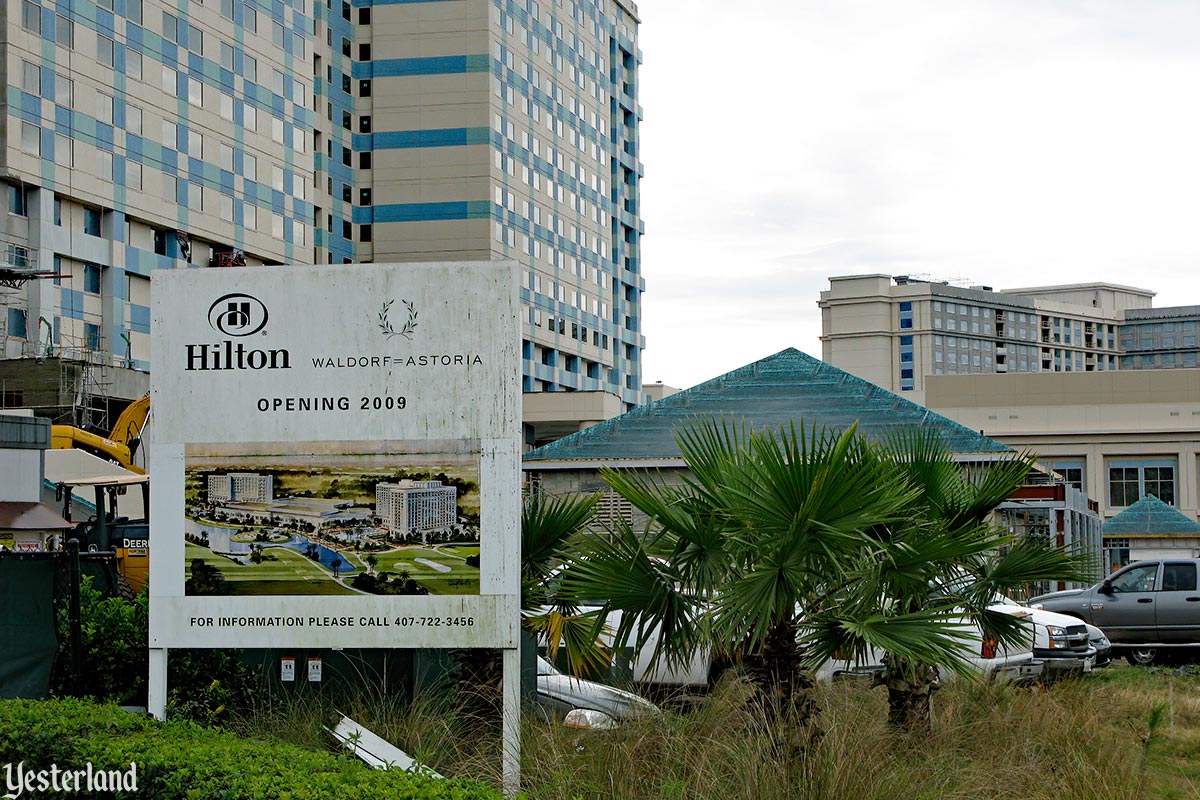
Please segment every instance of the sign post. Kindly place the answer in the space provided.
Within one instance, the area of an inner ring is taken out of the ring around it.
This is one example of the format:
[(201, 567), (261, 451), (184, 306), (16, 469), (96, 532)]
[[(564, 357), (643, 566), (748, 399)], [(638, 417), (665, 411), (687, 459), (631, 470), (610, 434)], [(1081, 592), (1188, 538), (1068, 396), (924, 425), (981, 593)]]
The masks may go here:
[(152, 277), (152, 372), (149, 471), (153, 477), (150, 594), (150, 712), (161, 719), (166, 705), (166, 651), (170, 648), (496, 648), (504, 650), (504, 775), (506, 788), (515, 792), (519, 779), (519, 565), (520, 339), (516, 269), (512, 262), (449, 263), (160, 271)]

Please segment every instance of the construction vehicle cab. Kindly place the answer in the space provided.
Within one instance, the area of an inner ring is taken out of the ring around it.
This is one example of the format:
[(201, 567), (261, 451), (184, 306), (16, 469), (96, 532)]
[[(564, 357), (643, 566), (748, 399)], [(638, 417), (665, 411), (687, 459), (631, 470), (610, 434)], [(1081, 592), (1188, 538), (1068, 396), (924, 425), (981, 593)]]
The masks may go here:
[(114, 553), (118, 573), (136, 594), (147, 586), (149, 567), (149, 478), (143, 474), (120, 477), (85, 478), (60, 482), (56, 486), (56, 499), (62, 503), (62, 516), (71, 523), (73, 502), (91, 508), (88, 519), (76, 523), (72, 536), (78, 539), (84, 552)]

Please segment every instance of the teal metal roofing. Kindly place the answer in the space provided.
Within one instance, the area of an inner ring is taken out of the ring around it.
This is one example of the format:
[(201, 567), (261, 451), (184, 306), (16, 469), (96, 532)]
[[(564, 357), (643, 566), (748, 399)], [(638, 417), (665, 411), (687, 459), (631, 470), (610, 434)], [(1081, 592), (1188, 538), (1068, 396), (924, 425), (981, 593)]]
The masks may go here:
[(1200, 524), (1153, 495), (1146, 495), (1102, 525), (1102, 531), (1104, 536), (1153, 535), (1177, 535), (1200, 536)]
[(673, 435), (679, 424), (693, 418), (720, 417), (743, 419), (757, 429), (785, 426), (792, 422), (842, 430), (857, 422), (861, 433), (878, 440), (901, 428), (919, 426), (939, 429), (948, 447), (957, 454), (1010, 453), (1011, 448), (898, 395), (793, 348), (789, 348), (721, 376), (533, 450), (524, 456), (525, 462), (574, 460), (677, 459), (681, 457)]

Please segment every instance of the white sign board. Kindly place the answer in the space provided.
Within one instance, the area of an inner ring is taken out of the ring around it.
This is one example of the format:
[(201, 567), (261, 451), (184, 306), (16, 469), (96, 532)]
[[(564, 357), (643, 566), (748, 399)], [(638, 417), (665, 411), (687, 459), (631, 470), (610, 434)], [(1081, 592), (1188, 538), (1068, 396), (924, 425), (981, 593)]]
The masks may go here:
[(151, 647), (517, 647), (519, 614), (520, 333), (515, 265), (510, 262), (456, 263), (178, 270), (155, 272), (152, 279), (152, 356), (149, 472), (152, 478)]

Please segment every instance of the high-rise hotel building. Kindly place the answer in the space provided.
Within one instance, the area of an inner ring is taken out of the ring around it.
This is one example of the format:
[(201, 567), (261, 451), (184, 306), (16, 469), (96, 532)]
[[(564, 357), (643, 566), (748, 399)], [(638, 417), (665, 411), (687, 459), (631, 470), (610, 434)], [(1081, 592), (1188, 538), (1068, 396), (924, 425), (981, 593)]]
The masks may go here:
[(237, 265), (503, 259), (519, 261), (524, 305), (523, 388), (528, 392), (591, 390), (617, 395), (627, 409), (641, 400), (641, 261), (637, 15), (625, 0), (125, 0), (9, 0), (2, 61), (7, 81), (0, 156), (9, 207), (0, 237), (0, 354), (6, 358), (71, 356), (144, 370), (149, 367), (149, 275), (158, 268), (228, 268), (234, 286)]
[(1103, 282), (999, 290), (987, 286), (961, 287), (904, 276), (866, 275), (831, 277), (829, 290), (821, 292), (823, 360), (923, 404), (928, 376), (944, 375), (1092, 372), (1123, 370), (1194, 368), (1200, 366), (1200, 306), (1152, 307), (1153, 291)]

